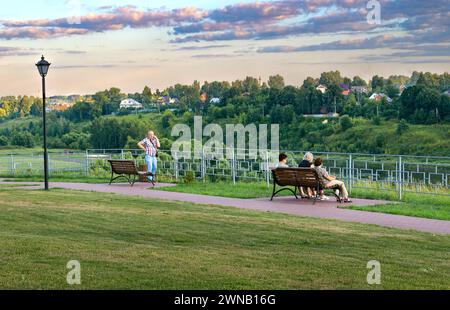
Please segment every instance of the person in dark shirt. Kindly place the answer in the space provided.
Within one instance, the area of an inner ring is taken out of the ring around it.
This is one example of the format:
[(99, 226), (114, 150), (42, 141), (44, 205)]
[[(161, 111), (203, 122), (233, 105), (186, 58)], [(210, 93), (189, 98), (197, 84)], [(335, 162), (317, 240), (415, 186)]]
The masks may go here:
[(310, 168), (312, 166), (313, 162), (313, 154), (309, 152), (307, 153), (306, 153), (303, 159), (303, 160), (299, 165), (300, 168)]
[[(299, 164), (299, 168), (311, 168), (311, 167), (313, 163), (313, 154), (309, 152), (307, 152), (304, 157), (302, 162)], [(302, 198), (311, 198), (315, 196), (315, 190), (310, 188), (304, 187), (299, 188)]]

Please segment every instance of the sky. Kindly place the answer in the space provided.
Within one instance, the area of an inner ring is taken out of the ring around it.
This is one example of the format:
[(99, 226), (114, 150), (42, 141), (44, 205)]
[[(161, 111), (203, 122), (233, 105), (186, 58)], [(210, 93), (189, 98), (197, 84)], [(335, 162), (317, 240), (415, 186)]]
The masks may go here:
[(343, 75), (351, 77), (358, 75), (368, 80), (374, 75), (411, 75), (413, 71), (448, 72), (450, 68), (450, 0), (281, 0), (275, 1), (231, 0), (219, 1), (193, 0), (189, 1), (131, 0), (16, 0), (12, 1), (0, 0), (0, 96), (13, 95), (39, 95), (41, 91), (39, 75), (34, 65), (43, 53), (52, 64), (47, 79), (47, 95), (91, 94), (111, 87), (120, 87), (125, 93), (141, 92), (146, 84), (155, 91), (177, 83), (190, 84), (195, 80), (203, 81), (243, 79), (247, 76), (261, 77), (265, 81), (270, 75), (279, 74), (284, 75), (287, 84), (300, 85), (307, 76), (318, 77), (322, 71), (339, 70)]

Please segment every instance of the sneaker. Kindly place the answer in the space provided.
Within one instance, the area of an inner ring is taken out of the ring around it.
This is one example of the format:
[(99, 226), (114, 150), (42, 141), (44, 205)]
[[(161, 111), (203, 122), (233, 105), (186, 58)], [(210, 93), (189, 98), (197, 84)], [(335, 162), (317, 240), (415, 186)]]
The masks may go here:
[(329, 200), (331, 199), (327, 196), (322, 196), (318, 199), (322, 200), (326, 201), (324, 200)]

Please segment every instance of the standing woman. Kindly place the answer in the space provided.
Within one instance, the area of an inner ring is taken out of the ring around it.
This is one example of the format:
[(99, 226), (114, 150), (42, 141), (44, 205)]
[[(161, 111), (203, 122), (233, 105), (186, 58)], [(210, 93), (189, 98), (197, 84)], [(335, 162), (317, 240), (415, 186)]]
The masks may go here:
[(156, 175), (158, 150), (160, 147), (160, 142), (156, 135), (155, 135), (154, 131), (149, 131), (146, 138), (138, 143), (138, 147), (145, 151), (146, 157), (145, 155), (145, 159), (147, 166), (147, 171), (152, 173), (152, 175), (148, 177), (149, 182), (154, 183), (154, 176)]

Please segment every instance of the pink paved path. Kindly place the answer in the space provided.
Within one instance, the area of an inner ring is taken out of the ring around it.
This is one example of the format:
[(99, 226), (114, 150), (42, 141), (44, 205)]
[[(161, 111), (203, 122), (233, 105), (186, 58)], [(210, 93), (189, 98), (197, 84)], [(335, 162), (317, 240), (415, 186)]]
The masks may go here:
[[(420, 231), (441, 234), (450, 234), (450, 221), (427, 219), (397, 215), (342, 209), (337, 208), (337, 203), (332, 201), (328, 202), (319, 201), (313, 206), (312, 201), (299, 201), (292, 197), (280, 197), (276, 198), (271, 202), (268, 198), (262, 199), (242, 199), (218, 197), (172, 192), (153, 190), (148, 190), (149, 184), (136, 184), (133, 188), (125, 184), (116, 184), (111, 186), (104, 184), (64, 183), (56, 183), (51, 183), (51, 188), (60, 188), (76, 190), (83, 190), (134, 196), (139, 196), (148, 198), (195, 203), (229, 206), (245, 209), (269, 212), (283, 213), (308, 217), (313, 217), (363, 223), (396, 228), (407, 229), (411, 229)], [(375, 205), (387, 203), (382, 201), (359, 199), (352, 199), (355, 205)], [(34, 187), (23, 187), (29, 189), (41, 188), (43, 184), (37, 183), (18, 183), (21, 184), (34, 184)], [(16, 184), (12, 182), (0, 182), (0, 184)], [(169, 184), (160, 184), (157, 186), (172, 186)]]

